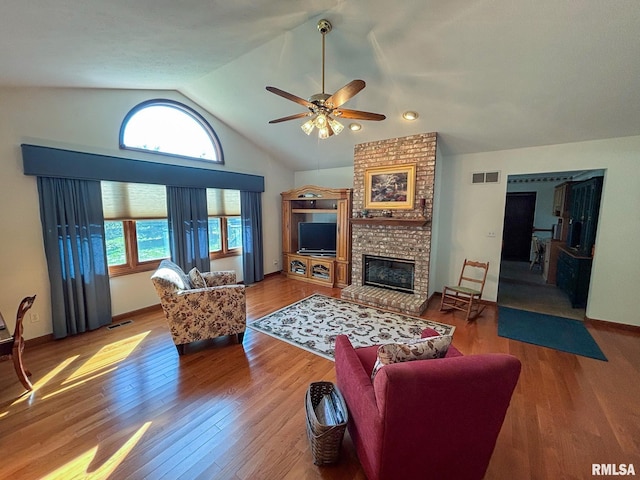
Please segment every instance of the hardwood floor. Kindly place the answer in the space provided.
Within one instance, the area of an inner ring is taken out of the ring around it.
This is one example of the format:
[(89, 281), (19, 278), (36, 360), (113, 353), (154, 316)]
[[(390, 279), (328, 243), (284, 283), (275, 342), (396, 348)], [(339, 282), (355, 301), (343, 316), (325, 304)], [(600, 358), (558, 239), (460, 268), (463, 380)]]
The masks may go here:
[[(304, 395), (310, 381), (336, 379), (332, 362), (248, 328), (242, 347), (234, 338), (224, 338), (189, 347), (185, 356), (178, 357), (160, 311), (133, 316), (133, 323), (111, 330), (106, 329), (25, 349), (25, 364), (33, 373), (34, 392), (25, 396), (9, 361), (0, 363), (0, 478), (25, 479), (49, 478), (154, 479), (365, 479), (347, 434), (340, 463), (334, 467), (314, 467), (305, 432)], [(423, 317), (457, 326), (453, 343), (464, 353), (508, 352), (522, 359), (523, 370), (486, 476), (490, 479), (591, 479), (591, 463), (633, 464), (640, 473), (640, 332), (599, 324), (587, 326), (609, 360), (603, 362), (497, 337), (496, 309), (488, 307), (476, 322), (467, 324), (461, 314), (439, 313), (434, 301)], [(315, 286), (275, 276), (247, 289), (249, 322), (315, 292), (339, 297), (340, 290)]]

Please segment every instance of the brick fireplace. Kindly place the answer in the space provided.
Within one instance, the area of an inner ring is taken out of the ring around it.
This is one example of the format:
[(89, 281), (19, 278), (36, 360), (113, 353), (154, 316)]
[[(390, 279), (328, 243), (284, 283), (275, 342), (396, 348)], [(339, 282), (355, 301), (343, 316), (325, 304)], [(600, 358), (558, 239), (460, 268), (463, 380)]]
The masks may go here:
[[(369, 210), (371, 218), (353, 218), (352, 223), (352, 284), (342, 290), (343, 298), (404, 313), (419, 315), (426, 309), (428, 298), (429, 262), (431, 239), (431, 221), (433, 202), (437, 136), (435, 132), (360, 144), (354, 147), (354, 174), (353, 211), (355, 215), (364, 209), (365, 182), (365, 172), (367, 168), (386, 166), (393, 167), (412, 163), (416, 165), (414, 209), (392, 210), (392, 217), (385, 217), (380, 210)], [(390, 259), (397, 263), (389, 265), (395, 272), (387, 272), (394, 278), (405, 277), (404, 264), (412, 265), (412, 288), (382, 288), (365, 279), (365, 256)]]

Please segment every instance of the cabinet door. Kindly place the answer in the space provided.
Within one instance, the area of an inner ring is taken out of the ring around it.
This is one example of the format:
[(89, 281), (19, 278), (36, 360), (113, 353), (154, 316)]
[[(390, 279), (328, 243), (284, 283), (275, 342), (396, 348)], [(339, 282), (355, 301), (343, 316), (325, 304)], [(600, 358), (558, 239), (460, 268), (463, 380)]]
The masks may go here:
[(309, 278), (325, 281), (329, 283), (333, 284), (333, 275), (334, 277), (333, 267), (334, 263), (333, 260), (325, 260), (313, 258), (308, 260), (309, 270)]
[(291, 203), (288, 201), (282, 201), (282, 232), (283, 252), (287, 253), (295, 251), (293, 247), (292, 241), (292, 237), (294, 237), (294, 232), (292, 232), (291, 217)]
[(574, 222), (576, 221), (581, 222), (583, 214), (584, 206), (584, 200), (585, 190), (583, 185), (577, 185), (572, 189), (571, 206), (570, 210), (571, 212), (571, 218)]
[(544, 242), (544, 253), (545, 251), (544, 256), (543, 277), (545, 281), (548, 281), (549, 270), (550, 264), (551, 246), (551, 242), (552, 241), (548, 240)]
[(554, 195), (553, 208), (552, 215), (559, 217), (567, 217), (571, 215), (570, 210), (571, 186), (571, 182), (565, 182), (555, 187), (554, 191)]
[(349, 202), (345, 199), (337, 201), (337, 247), (336, 258), (340, 261), (349, 261), (349, 257), (351, 237), (350, 220)]
[(587, 255), (591, 255), (591, 249), (595, 242), (601, 197), (602, 179), (601, 177), (597, 177), (590, 180), (586, 186), (585, 205), (584, 236), (582, 243), (582, 251)]
[(309, 270), (307, 258), (291, 255), (286, 255), (287, 263), (287, 273), (293, 275), (304, 277), (309, 277)]

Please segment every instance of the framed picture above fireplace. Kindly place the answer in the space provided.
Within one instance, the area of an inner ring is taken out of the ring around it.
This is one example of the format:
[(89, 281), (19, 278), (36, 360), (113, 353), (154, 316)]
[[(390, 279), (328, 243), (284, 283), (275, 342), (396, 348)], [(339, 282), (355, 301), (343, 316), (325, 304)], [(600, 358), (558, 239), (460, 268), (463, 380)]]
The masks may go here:
[(404, 165), (385, 166), (365, 169), (365, 196), (364, 209), (414, 209), (414, 203), (415, 182), (416, 170), (416, 164), (402, 164)]

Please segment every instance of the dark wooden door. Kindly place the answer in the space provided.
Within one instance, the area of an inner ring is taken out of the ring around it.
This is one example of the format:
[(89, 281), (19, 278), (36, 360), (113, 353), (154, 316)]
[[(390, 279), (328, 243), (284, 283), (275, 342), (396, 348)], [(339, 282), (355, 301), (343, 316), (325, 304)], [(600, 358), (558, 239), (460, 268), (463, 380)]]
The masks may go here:
[(528, 262), (530, 259), (531, 245), (534, 222), (536, 196), (536, 192), (519, 192), (517, 193), (507, 193), (505, 211), (503, 236), (502, 259), (512, 261), (524, 261)]

